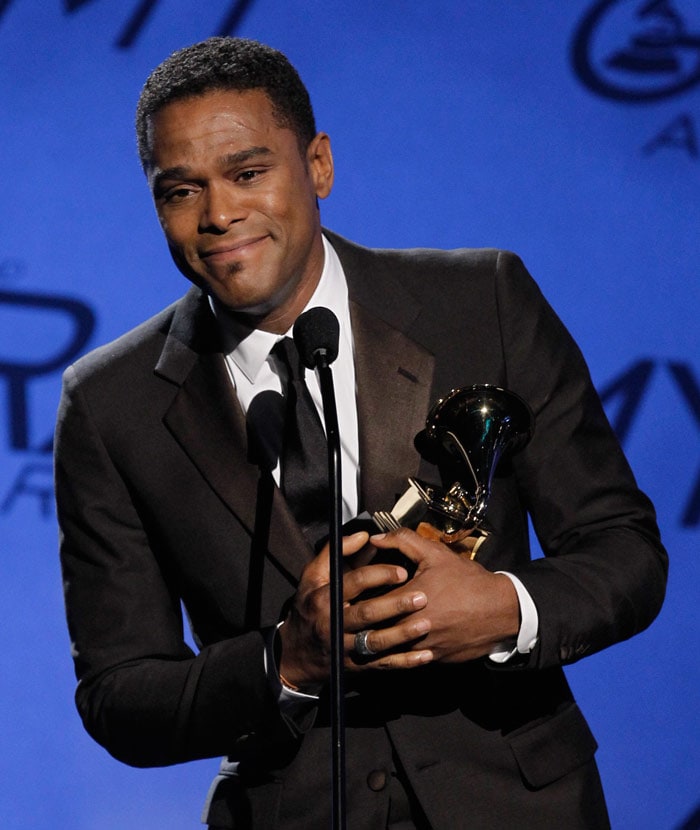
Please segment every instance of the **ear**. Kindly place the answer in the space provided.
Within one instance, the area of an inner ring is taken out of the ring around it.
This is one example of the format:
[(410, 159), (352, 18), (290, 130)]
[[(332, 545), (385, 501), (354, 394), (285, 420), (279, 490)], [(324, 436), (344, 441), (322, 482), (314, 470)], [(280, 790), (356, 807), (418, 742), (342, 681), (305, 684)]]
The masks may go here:
[(325, 198), (331, 193), (334, 177), (334, 168), (329, 136), (325, 133), (319, 132), (310, 143), (307, 150), (307, 164), (313, 181), (316, 194), (321, 199)]

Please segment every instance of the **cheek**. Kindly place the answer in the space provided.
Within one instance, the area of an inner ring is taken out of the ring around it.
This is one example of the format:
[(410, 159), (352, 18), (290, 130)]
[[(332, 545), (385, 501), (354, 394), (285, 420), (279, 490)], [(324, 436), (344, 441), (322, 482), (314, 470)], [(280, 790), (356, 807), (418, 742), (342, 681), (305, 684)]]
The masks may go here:
[(173, 228), (173, 223), (165, 216), (161, 213), (158, 213), (158, 219), (162, 230), (164, 234), (169, 241), (174, 239)]
[(262, 216), (266, 217), (269, 222), (280, 225), (288, 223), (293, 212), (291, 205), (293, 201), (285, 198), (277, 192), (269, 192), (260, 197), (250, 213), (255, 212)]
[(187, 223), (182, 221), (180, 218), (166, 217), (161, 215), (159, 218), (162, 230), (169, 244), (185, 251), (193, 245), (187, 243), (192, 235), (188, 232)]
[(264, 194), (260, 193), (256, 209), (278, 223), (289, 225), (298, 225), (308, 221), (310, 213), (315, 209), (316, 199), (315, 195), (310, 193), (307, 182), (303, 180), (288, 179), (280, 186), (270, 190)]

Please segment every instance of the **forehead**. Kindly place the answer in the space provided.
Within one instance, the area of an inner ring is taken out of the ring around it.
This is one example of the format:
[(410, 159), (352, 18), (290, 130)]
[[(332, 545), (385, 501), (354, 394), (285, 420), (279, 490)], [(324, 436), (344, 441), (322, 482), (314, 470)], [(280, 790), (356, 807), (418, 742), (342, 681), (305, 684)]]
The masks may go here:
[(272, 103), (264, 90), (217, 90), (171, 102), (155, 113), (148, 119), (148, 133), (151, 165), (162, 166), (167, 156), (169, 164), (173, 155), (177, 156), (226, 151), (236, 151), (252, 144), (258, 146), (285, 145), (296, 138), (291, 130), (281, 126), (274, 114)]

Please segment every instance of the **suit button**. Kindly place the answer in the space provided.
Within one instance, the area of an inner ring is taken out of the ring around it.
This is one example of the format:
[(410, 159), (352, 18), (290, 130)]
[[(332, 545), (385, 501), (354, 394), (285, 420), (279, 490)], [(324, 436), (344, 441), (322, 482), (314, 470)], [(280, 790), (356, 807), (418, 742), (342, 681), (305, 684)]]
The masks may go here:
[(388, 780), (388, 773), (384, 770), (372, 770), (367, 777), (367, 784), (370, 789), (375, 792), (380, 792), (387, 786)]

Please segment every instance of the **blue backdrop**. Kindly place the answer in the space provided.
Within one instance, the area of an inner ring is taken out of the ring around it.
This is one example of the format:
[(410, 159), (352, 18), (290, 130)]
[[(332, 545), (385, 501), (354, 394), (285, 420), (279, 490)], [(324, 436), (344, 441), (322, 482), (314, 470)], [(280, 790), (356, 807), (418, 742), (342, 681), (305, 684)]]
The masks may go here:
[(216, 761), (159, 770), (133, 770), (117, 763), (86, 736), (72, 706), (73, 680), (64, 622), (51, 485), (50, 441), (63, 367), (79, 353), (117, 335), (179, 296), (187, 286), (170, 261), (136, 157), (132, 126), (134, 105), (147, 72), (173, 49), (219, 32), (262, 39), (288, 53), (311, 89), (319, 125), (332, 136), (337, 166), (336, 190), (323, 207), (324, 224), (364, 244), (387, 246), (500, 246), (518, 251), (580, 344), (643, 488), (654, 498), (671, 559), (670, 592), (660, 619), (641, 636), (570, 668), (567, 672), (601, 746), (598, 756), (615, 828), (700, 828), (700, 732), (698, 697), (700, 474), (700, 372), (698, 318), (700, 135), (700, 8), (695, 0), (517, 0), (384, 0), (380, 3), (265, 0), (0, 0), (0, 122), (3, 202), (0, 207), (0, 608), (4, 644), (0, 686), (0, 821), (4, 828), (107, 830), (194, 828)]

